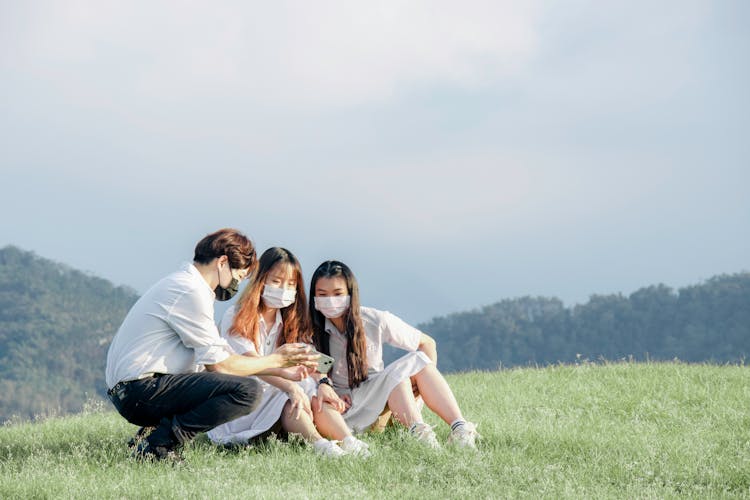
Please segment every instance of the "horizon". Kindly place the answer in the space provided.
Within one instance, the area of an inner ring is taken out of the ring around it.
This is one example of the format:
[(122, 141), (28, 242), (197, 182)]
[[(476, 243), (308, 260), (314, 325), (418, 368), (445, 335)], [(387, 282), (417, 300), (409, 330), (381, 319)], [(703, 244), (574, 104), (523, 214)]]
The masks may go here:
[(300, 259), (306, 279), (320, 262), (334, 258), (348, 264), (359, 279), (364, 304), (391, 311), (415, 325), (448, 311), (461, 311), (505, 297), (557, 297), (567, 306), (586, 302), (591, 294), (631, 293), (648, 283), (663, 283), (675, 289), (750, 267), (750, 143), (745, 139), (750, 126), (750, 4), (739, 1), (594, 2), (579, 0), (560, 5), (550, 1), (385, 2), (366, 4), (333, 1), (322, 4), (217, 2), (180, 8), (166, 1), (112, 5), (85, 0), (64, 4), (6, 3), (0, 6), (0, 150), (5, 192), (0, 201), (0, 247), (10, 243), (135, 290), (139, 294), (190, 258), (196, 241), (220, 227), (235, 227), (251, 237), (259, 252), (272, 245), (288, 248)]

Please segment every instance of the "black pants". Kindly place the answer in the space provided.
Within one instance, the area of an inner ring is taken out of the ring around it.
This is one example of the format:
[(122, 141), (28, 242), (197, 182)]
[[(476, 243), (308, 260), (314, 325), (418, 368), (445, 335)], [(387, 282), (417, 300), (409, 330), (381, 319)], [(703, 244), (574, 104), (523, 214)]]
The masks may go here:
[(151, 445), (171, 448), (189, 441), (198, 433), (207, 431), (219, 425), (252, 412), (260, 403), (262, 391), (258, 382), (254, 378), (207, 372), (184, 374), (158, 374), (151, 377), (120, 384), (109, 395), (118, 412), (129, 422), (141, 426), (155, 426), (156, 428), (147, 439)]

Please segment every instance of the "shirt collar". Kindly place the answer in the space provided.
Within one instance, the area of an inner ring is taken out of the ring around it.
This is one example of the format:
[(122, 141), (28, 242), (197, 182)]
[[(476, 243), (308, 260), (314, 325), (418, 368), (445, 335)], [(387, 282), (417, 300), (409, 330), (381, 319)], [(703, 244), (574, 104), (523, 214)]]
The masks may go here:
[(326, 332), (330, 334), (335, 333), (341, 335), (343, 335), (336, 327), (331, 321), (330, 319), (326, 318), (325, 321), (324, 328)]
[(209, 290), (215, 298), (215, 292), (210, 287), (206, 281), (203, 276), (192, 262), (185, 261), (181, 265), (180, 270), (186, 272), (194, 279), (202, 283), (205, 289)]
[[(277, 309), (275, 318), (274, 323), (271, 327), (271, 329), (277, 325), (281, 325), (283, 322), (281, 313), (279, 309)], [(259, 315), (260, 317), (260, 321), (266, 329), (267, 331), (271, 331), (268, 329), (264, 318), (263, 315)]]

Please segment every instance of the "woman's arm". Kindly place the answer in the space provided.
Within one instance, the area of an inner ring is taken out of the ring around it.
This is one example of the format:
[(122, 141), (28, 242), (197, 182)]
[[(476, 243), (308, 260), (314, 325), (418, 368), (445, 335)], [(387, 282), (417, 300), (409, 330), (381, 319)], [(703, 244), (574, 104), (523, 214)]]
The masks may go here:
[(437, 354), (436, 343), (433, 338), (426, 334), (422, 333), (420, 339), (418, 350), (424, 352), (437, 366)]

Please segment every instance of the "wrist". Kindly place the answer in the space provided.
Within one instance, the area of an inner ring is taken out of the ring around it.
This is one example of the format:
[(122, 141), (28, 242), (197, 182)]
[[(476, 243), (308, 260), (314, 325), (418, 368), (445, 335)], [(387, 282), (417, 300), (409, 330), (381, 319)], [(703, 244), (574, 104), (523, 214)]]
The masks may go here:
[(330, 387), (332, 387), (332, 383), (330, 379), (326, 376), (324, 376), (320, 378), (317, 384), (318, 389), (319, 388), (323, 385), (327, 385)]
[(273, 368), (284, 368), (285, 366), (285, 361), (284, 357), (280, 354), (276, 353), (273, 353), (268, 356), (272, 357), (273, 363)]

